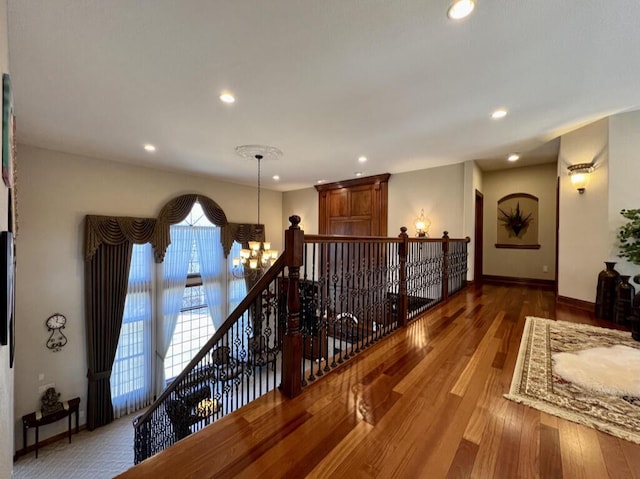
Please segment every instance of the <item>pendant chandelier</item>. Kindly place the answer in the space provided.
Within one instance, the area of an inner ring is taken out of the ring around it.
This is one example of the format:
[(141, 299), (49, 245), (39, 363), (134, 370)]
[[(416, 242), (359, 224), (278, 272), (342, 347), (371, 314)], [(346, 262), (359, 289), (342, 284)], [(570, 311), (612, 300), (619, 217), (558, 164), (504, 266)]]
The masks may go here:
[[(271, 243), (266, 241), (249, 241), (249, 248), (243, 248), (240, 252), (240, 257), (233, 257), (233, 274), (235, 277), (260, 276), (274, 263), (278, 255), (278, 250), (271, 250)], [(258, 145), (244, 145), (236, 147), (236, 153), (245, 158), (257, 161), (258, 166), (257, 185), (257, 224), (260, 224), (261, 176), (261, 161), (264, 159), (277, 159), (282, 156), (282, 152), (278, 149), (274, 147)]]

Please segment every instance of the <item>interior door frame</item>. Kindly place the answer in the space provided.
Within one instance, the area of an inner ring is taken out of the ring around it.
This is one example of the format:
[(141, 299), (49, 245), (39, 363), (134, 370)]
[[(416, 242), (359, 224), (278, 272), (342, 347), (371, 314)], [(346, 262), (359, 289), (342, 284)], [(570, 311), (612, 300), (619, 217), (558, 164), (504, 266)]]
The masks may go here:
[(484, 195), (476, 189), (475, 192), (475, 220), (474, 231), (475, 235), (474, 242), (474, 284), (480, 284), (483, 280), (483, 223)]

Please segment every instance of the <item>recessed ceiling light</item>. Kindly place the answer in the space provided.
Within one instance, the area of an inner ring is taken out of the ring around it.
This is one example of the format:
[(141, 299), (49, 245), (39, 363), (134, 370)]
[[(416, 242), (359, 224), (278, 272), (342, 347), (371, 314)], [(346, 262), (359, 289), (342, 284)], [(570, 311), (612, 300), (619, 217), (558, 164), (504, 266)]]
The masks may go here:
[(368, 159), (364, 156), (360, 156), (358, 159), (359, 162), (361, 163), (365, 163), (367, 160)]
[(280, 178), (279, 175), (274, 175), (272, 178), (272, 179), (277, 181), (281, 179)]
[(455, 0), (449, 8), (447, 12), (447, 16), (451, 19), (456, 20), (461, 19), (466, 17), (474, 10), (475, 4), (475, 0)]
[(353, 174), (357, 177), (360, 177), (364, 174), (361, 172), (356, 172)]
[(231, 104), (235, 102), (235, 97), (229, 92), (223, 92), (220, 96), (219, 98), (222, 102)]
[(499, 110), (495, 110), (491, 115), (492, 118), (495, 119), (500, 119), (504, 118), (507, 114), (507, 110), (505, 109), (497, 109)]
[(520, 156), (517, 154), (512, 154), (508, 156), (508, 161), (513, 162), (519, 160)]
[(145, 143), (144, 148), (147, 152), (154, 152), (156, 151), (156, 147), (154, 145), (150, 144), (146, 144)]

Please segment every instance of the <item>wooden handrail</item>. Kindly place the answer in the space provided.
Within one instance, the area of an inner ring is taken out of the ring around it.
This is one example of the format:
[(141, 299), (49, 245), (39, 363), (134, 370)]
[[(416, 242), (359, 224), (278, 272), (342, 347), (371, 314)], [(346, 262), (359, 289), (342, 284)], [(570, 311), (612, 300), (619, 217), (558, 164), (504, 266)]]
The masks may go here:
[[(447, 232), (440, 238), (411, 238), (406, 233), (406, 228), (402, 228), (400, 237), (355, 236), (333, 235), (306, 235), (302, 230), (290, 227), (284, 234), (295, 231), (290, 237), (289, 245), (285, 244), (285, 250), (276, 261), (258, 281), (215, 333), (184, 369), (161, 394), (146, 412), (133, 420), (134, 428), (146, 421), (153, 412), (204, 357), (258, 298), (264, 288), (276, 278), (283, 271), (286, 266), (299, 268), (302, 264), (300, 238), (305, 243), (329, 243), (336, 242), (355, 243), (365, 241), (375, 243), (397, 243), (401, 246), (407, 242), (441, 242), (443, 246), (443, 253), (447, 252), (449, 248), (448, 242), (470, 242), (469, 237), (461, 239), (450, 239)], [(406, 289), (406, 274), (401, 274), (405, 268), (401, 268), (400, 289), (399, 317), (403, 325), (406, 325), (407, 298)], [(447, 275), (445, 267), (443, 282), (443, 299), (448, 298), (448, 286)], [(295, 330), (295, 320), (291, 324), (290, 317), (292, 312), (290, 303), (288, 318), (289, 330)], [(297, 345), (300, 339), (294, 337), (300, 333), (292, 331), (293, 345)], [(289, 383), (294, 389), (290, 391), (295, 395), (299, 394), (300, 390), (296, 390), (295, 381)], [(289, 287), (293, 292), (297, 292), (297, 288), (289, 281)], [(295, 294), (289, 294), (289, 300), (295, 302)], [(289, 252), (297, 248), (300, 250), (297, 255)], [(404, 259), (406, 264), (406, 246)], [(445, 253), (445, 266), (447, 263)], [(283, 354), (283, 358), (288, 355)]]
[[(453, 270), (452, 293), (459, 290), (463, 258), (459, 252), (466, 252), (466, 246), (458, 246), (463, 242), (470, 242), (469, 238), (451, 240), (445, 231), (443, 238), (410, 238), (404, 226), (399, 237), (305, 235), (299, 226), (299, 216), (290, 216), (291, 225), (285, 232), (284, 251), (271, 267), (261, 277), (213, 335), (175, 379), (165, 388), (147, 411), (133, 420), (136, 437), (136, 461), (142, 460), (179, 439), (174, 433), (158, 446), (151, 444), (150, 439), (161, 432), (165, 419), (161, 404), (167, 405), (175, 399), (171, 394), (178, 394), (194, 373), (198, 380), (208, 380), (209, 368), (208, 355), (230, 335), (237, 324), (262, 298), (263, 291), (277, 290), (275, 326), (281, 362), (280, 391), (289, 398), (299, 395), (306, 382), (305, 361), (311, 361), (313, 355), (317, 354), (318, 376), (322, 375), (320, 364), (324, 359), (326, 372), (338, 365), (335, 360), (330, 366), (327, 350), (323, 352), (319, 337), (311, 337), (309, 331), (303, 328), (303, 307), (308, 297), (301, 298), (307, 284), (305, 259), (310, 247), (314, 252), (310, 260), (310, 268), (325, 268), (316, 264), (315, 245), (320, 243), (323, 252), (333, 242), (337, 251), (341, 244), (350, 251), (356, 250), (355, 243), (373, 244), (366, 251), (381, 251), (384, 258), (393, 256), (388, 271), (376, 262), (368, 276), (350, 263), (343, 268), (348, 281), (354, 281), (351, 269), (355, 269), (358, 278), (355, 283), (350, 283), (348, 294), (366, 294), (360, 292), (368, 290), (368, 278), (372, 275), (375, 284), (368, 297), (375, 306), (379, 317), (374, 318), (372, 325), (358, 326), (357, 334), (354, 338), (356, 347), (339, 356), (340, 363), (370, 344), (366, 328), (371, 326), (374, 340), (408, 324), (409, 319), (422, 312), (432, 303), (447, 299), (450, 293), (449, 264)], [(428, 267), (435, 271), (441, 269), (442, 290), (434, 283), (435, 291), (430, 294), (414, 279), (424, 273), (426, 254), (430, 255)], [(423, 248), (422, 243), (440, 243), (441, 247), (433, 245)], [(314, 380), (312, 367), (307, 379)], [(422, 292), (424, 302), (416, 306)], [(326, 300), (322, 288), (319, 300)], [(386, 282), (375, 283), (384, 276)], [(301, 280), (302, 268), (306, 279)], [(275, 283), (281, 276), (285, 281)], [(450, 252), (451, 243), (457, 246)], [(388, 249), (380, 245), (392, 245)], [(276, 381), (274, 368), (274, 386)]]
[(213, 347), (230, 329), (235, 323), (259, 297), (262, 292), (282, 271), (285, 265), (285, 251), (258, 281), (220, 327), (183, 370), (161, 394), (147, 410), (145, 413), (137, 417), (133, 421), (134, 429), (147, 420), (164, 400), (177, 388), (180, 383), (198, 364), (209, 352)]
[[(443, 238), (427, 238), (409, 237), (409, 242), (422, 243), (439, 243), (443, 241)], [(447, 240), (451, 243), (452, 242), (465, 242), (469, 244), (470, 240), (469, 236), (464, 238), (450, 238)]]
[(334, 243), (338, 242), (343, 243), (357, 243), (361, 242), (380, 243), (399, 243), (402, 241), (398, 238), (375, 236), (356, 236), (334, 235), (315, 235), (305, 234), (304, 239), (304, 243)]
[[(400, 243), (403, 241), (398, 237), (364, 236), (327, 235), (319, 235), (305, 234), (304, 239), (304, 243), (334, 243), (338, 242), (343, 243), (356, 243), (361, 242), (384, 243)], [(444, 238), (429, 238), (409, 237), (408, 235), (408, 241), (418, 243), (441, 243)], [(464, 238), (449, 238), (448, 242), (463, 242), (470, 243), (470, 238), (466, 237)]]

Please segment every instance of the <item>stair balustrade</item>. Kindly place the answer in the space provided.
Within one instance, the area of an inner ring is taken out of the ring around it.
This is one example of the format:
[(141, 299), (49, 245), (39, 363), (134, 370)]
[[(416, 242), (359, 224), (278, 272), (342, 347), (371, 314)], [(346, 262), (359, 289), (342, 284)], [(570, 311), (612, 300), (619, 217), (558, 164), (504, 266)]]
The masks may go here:
[(281, 256), (254, 285), (243, 300), (179, 376), (172, 381), (149, 409), (134, 420), (135, 435), (134, 444), (136, 464), (277, 387), (286, 396), (292, 398), (302, 393), (304, 387), (340, 365), (466, 286), (468, 239), (450, 239), (446, 231), (442, 238), (409, 238), (403, 226), (398, 238), (305, 235), (299, 227), (300, 217), (291, 216), (291, 226), (285, 232), (285, 247)]

